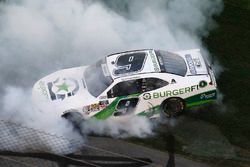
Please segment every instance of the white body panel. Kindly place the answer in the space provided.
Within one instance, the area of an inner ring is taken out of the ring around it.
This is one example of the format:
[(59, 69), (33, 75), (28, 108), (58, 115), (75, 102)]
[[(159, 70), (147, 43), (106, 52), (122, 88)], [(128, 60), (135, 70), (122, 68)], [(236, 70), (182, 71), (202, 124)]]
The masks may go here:
[[(87, 67), (76, 67), (78, 68), (73, 68), (61, 70), (47, 76), (39, 80), (35, 85), (33, 89), (33, 101), (36, 107), (44, 111), (49, 110), (53, 110), (53, 112), (59, 112), (61, 115), (63, 110), (64, 111), (75, 108), (79, 108), (79, 106), (90, 104), (97, 99), (96, 98), (90, 95), (83, 83), (84, 82), (83, 77), (83, 70)], [(59, 90), (58, 85), (62, 85), (64, 83), (69, 84), (68, 91), (61, 89), (63, 90)], [(57, 97), (53, 100), (50, 94), (50, 90), (56, 93), (57, 93), (58, 97)], [(74, 91), (73, 90), (73, 89), (76, 89), (74, 95), (69, 95), (66, 93)], [(47, 85), (52, 82), (52, 86), (51, 88)]]
[[(101, 93), (96, 97), (88, 92), (88, 87), (92, 86), (86, 84), (86, 78), (84, 76), (84, 72), (88, 66), (84, 67), (79, 67), (61, 70), (44, 77), (35, 84), (33, 90), (33, 102), (36, 108), (44, 112), (58, 112), (58, 115), (62, 115), (72, 109), (80, 113), (84, 119), (88, 119), (94, 116), (98, 118), (106, 118), (108, 115), (98, 113), (108, 112), (109, 116), (115, 114), (112, 110), (116, 110), (120, 100), (132, 98), (139, 98), (134, 100), (135, 105), (132, 114), (139, 114), (143, 112), (151, 112), (153, 108), (158, 107), (162, 104), (163, 101), (171, 97), (178, 97), (182, 99), (186, 99), (198, 95), (198, 99), (201, 101), (205, 101), (214, 98), (215, 94), (211, 93), (207, 94), (205, 93), (216, 90), (216, 83), (212, 71), (206, 63), (198, 49), (176, 52), (174, 52), (184, 59), (187, 66), (187, 73), (183, 76), (162, 72), (157, 56), (154, 50), (150, 50), (134, 51), (115, 54), (107, 57), (106, 60), (106, 64), (101, 64), (104, 76), (110, 76), (113, 78), (113, 82)], [(127, 81), (144, 79), (142, 78), (157, 78), (169, 83), (165, 86), (154, 90), (141, 92), (136, 95), (128, 95), (121, 97), (109, 97), (108, 94), (114, 88), (116, 84)], [(136, 61), (143, 63), (141, 67), (138, 71), (129, 71), (133, 64), (118, 66), (119, 57), (125, 56), (129, 54), (128, 59), (128, 63), (133, 62), (137, 58), (133, 56), (134, 53), (138, 53), (142, 54), (143, 58)], [(154, 114), (150, 117), (158, 116), (160, 114)], [(127, 70), (130, 72), (124, 73)]]
[[(190, 50), (175, 52), (177, 54), (184, 58), (185, 62), (187, 63), (189, 68), (188, 69), (187, 75), (207, 74), (207, 70), (204, 58), (202, 56), (199, 49), (193, 49), (195, 50)], [(187, 60), (191, 60), (192, 58), (192, 61), (190, 62)]]

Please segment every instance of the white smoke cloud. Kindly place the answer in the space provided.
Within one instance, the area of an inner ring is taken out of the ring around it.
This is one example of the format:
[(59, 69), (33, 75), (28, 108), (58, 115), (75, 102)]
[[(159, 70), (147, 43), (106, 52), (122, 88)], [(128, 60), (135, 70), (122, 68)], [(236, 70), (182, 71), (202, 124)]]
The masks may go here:
[[(6, 3), (0, 3), (0, 92), (5, 95), (0, 97), (0, 101), (2, 105), (0, 115), (2, 119), (13, 120), (36, 128), (45, 130), (53, 133), (66, 134), (70, 133), (70, 126), (52, 113), (51, 115), (44, 115), (33, 109), (29, 100), (30, 90), (35, 81), (47, 74), (59, 69), (90, 64), (110, 53), (133, 49), (152, 48), (166, 50), (181, 50), (195, 48), (199, 48), (209, 57), (209, 53), (206, 48), (202, 45), (201, 38), (208, 35), (209, 30), (215, 26), (212, 16), (219, 13), (222, 9), (222, 5), (221, 0), (206, 0), (202, 1), (198, 0), (149, 0), (141, 1), (117, 0), (103, 1), (79, 0), (23, 0), (15, 1), (7, 0)], [(152, 127), (149, 122), (141, 118), (133, 118), (124, 126), (115, 123), (110, 120), (98, 123), (96, 122), (85, 125), (83, 129), (88, 133), (93, 132), (119, 137), (119, 135), (123, 136), (138, 136), (142, 137), (152, 132)], [(133, 124), (134, 119), (141, 123)]]
[[(8, 87), (7, 86), (5, 95), (3, 97), (3, 105), (2, 107), (4, 112), (1, 113), (1, 117), (2, 115), (6, 121), (12, 121), (20, 123), (24, 120), (27, 126), (40, 129), (45, 130), (50, 133), (55, 133), (63, 135), (65, 135), (71, 131), (72, 131), (72, 126), (66, 121), (62, 119), (52, 111), (48, 112), (45, 114), (36, 110), (36, 109), (32, 107), (31, 96), (31, 94), (29, 90), (25, 90), (21, 88), (15, 87)], [(61, 126), (56, 126), (59, 124)], [(64, 132), (62, 133), (59, 132)]]
[(153, 134), (153, 127), (154, 125), (145, 118), (143, 117), (136, 117), (133, 115), (127, 115), (129, 116), (124, 116), (121, 118), (111, 118), (104, 120), (91, 120), (87, 122), (83, 122), (81, 125), (81, 129), (82, 133), (84, 133), (89, 134), (94, 133), (98, 135), (106, 135), (111, 136), (117, 138), (124, 138), (133, 136), (136, 137), (146, 137)]
[[(30, 91), (22, 88), (12, 87), (7, 87), (6, 92), (2, 99), (3, 104), (1, 112), (0, 128), (1, 136), (0, 150), (18, 151), (22, 151), (26, 150), (31, 151), (48, 151), (56, 153), (71, 153), (76, 147), (81, 145), (82, 137), (77, 133), (73, 130), (73, 126), (67, 121), (63, 119), (54, 113), (53, 110), (47, 112), (46, 114), (38, 111), (32, 107), (31, 102), (31, 95)], [(78, 143), (74, 143), (75, 141), (79, 141)]]

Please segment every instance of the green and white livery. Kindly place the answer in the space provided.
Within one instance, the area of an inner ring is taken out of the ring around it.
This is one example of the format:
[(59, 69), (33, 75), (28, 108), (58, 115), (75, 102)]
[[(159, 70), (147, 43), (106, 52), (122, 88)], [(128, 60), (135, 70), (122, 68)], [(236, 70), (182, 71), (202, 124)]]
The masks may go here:
[(154, 118), (163, 115), (167, 117), (176, 116), (180, 114), (184, 109), (216, 100), (216, 81), (212, 69), (208, 63), (202, 56), (199, 49), (188, 50), (176, 52), (170, 52), (159, 50), (149, 49), (145, 49), (112, 54), (107, 56), (93, 65), (60, 70), (43, 78), (36, 83), (33, 88), (33, 98), (34, 106), (40, 110), (57, 112), (61, 116), (76, 115), (86, 120), (91, 118), (104, 119), (110, 117), (117, 118), (121, 118), (126, 115), (131, 114)]

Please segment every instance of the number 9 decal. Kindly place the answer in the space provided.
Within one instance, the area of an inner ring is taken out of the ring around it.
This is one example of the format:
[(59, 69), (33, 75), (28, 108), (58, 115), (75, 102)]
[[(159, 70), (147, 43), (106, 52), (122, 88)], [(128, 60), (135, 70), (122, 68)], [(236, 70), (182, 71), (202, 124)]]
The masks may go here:
[(144, 52), (140, 53), (137, 53), (122, 55), (118, 57), (115, 64), (117, 68), (113, 70), (115, 75), (124, 74), (128, 73), (135, 72), (142, 70), (146, 57), (146, 53), (142, 53)]

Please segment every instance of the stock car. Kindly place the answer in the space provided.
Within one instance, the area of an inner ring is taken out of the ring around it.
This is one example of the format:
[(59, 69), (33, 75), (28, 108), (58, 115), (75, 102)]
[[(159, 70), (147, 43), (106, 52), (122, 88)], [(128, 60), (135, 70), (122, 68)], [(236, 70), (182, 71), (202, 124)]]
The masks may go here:
[(211, 67), (205, 58), (203, 58), (199, 49), (195, 49), (175, 52), (171, 52), (151, 49), (144, 49), (111, 54), (98, 61), (92, 65), (66, 69), (55, 72), (43, 78), (36, 82), (33, 88), (32, 95), (34, 106), (40, 110), (47, 110), (51, 109), (59, 115), (66, 118), (72, 116), (86, 120), (92, 118), (101, 119), (105, 119), (109, 117), (122, 117), (128, 114), (143, 116), (150, 118), (162, 117), (174, 117), (178, 115), (188, 108), (216, 100), (216, 81)]

